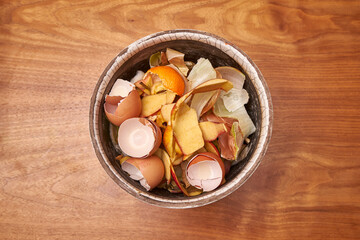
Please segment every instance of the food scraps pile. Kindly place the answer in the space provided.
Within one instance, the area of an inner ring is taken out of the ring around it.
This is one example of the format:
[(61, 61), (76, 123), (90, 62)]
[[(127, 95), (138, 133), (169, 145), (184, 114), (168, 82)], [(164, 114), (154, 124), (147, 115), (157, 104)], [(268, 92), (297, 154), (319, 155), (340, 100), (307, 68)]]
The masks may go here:
[(116, 159), (120, 161), (122, 170), (128, 173), (131, 178), (139, 182), (148, 192), (156, 187), (166, 189), (172, 193), (182, 193), (188, 196), (194, 196), (214, 190), (225, 182), (225, 176), (229, 171), (231, 166), (245, 157), (247, 153), (248, 136), (255, 132), (255, 127), (244, 106), (249, 101), (249, 95), (243, 87), (245, 76), (240, 70), (225, 65), (214, 69), (209, 59), (199, 58), (196, 63), (184, 60), (184, 54), (168, 47), (165, 51), (154, 53), (149, 60), (150, 69), (145, 73), (139, 70), (130, 81), (118, 79), (105, 99), (104, 110), (107, 117), (110, 122), (110, 134), (114, 145), (119, 147), (120, 154)]

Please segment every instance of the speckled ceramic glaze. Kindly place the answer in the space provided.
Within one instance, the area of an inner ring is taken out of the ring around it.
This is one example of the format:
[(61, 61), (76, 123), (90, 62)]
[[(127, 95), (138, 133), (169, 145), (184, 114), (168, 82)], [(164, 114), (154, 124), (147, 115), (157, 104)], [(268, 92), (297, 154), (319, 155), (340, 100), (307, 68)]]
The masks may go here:
[[(209, 204), (225, 197), (237, 189), (248, 179), (258, 166), (266, 151), (271, 136), (272, 122), (272, 106), (270, 94), (266, 83), (262, 75), (256, 66), (245, 53), (228, 41), (212, 34), (193, 30), (172, 30), (153, 34), (136, 41), (123, 50), (107, 67), (98, 81), (91, 99), (90, 112), (90, 132), (93, 145), (98, 159), (111, 178), (126, 191), (141, 200), (154, 205), (171, 208), (191, 208)], [(230, 66), (240, 69), (246, 76), (244, 87), (250, 95), (250, 99), (246, 107), (257, 129), (255, 133), (250, 136), (251, 141), (248, 154), (244, 160), (232, 167), (226, 178), (226, 183), (212, 192), (206, 193), (193, 197), (187, 197), (182, 194), (173, 194), (163, 189), (158, 189), (148, 192), (137, 182), (129, 178), (127, 174), (122, 171), (119, 162), (114, 159), (118, 154), (110, 139), (109, 124), (105, 116), (103, 107), (105, 98), (117, 78), (131, 79), (139, 69), (145, 71), (149, 69), (148, 60), (151, 54), (167, 48), (173, 48), (185, 54), (185, 60), (196, 62), (199, 57), (208, 58), (214, 67), (223, 66)]]

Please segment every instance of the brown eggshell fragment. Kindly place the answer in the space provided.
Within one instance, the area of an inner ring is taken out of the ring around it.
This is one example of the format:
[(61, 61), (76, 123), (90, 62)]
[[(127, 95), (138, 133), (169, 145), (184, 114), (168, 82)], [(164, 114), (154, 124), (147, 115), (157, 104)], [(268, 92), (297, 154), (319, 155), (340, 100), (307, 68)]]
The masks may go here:
[(124, 99), (124, 97), (118, 96), (114, 96), (106, 95), (105, 100), (105, 102), (115, 105), (117, 105), (120, 101)]
[(136, 117), (140, 115), (141, 111), (141, 100), (139, 94), (136, 90), (134, 90), (129, 93), (129, 94), (124, 100), (120, 102), (117, 109), (116, 110), (115, 115), (119, 117), (123, 115), (127, 115), (127, 119), (132, 117)]
[(127, 119), (139, 116), (141, 112), (141, 100), (139, 95), (137, 91), (136, 90), (132, 90), (127, 97), (120, 101), (117, 106), (113, 104), (112, 103), (114, 99), (115, 98), (111, 98), (110, 97), (111, 101), (106, 101), (104, 105), (104, 107), (105, 113), (109, 121), (113, 124), (117, 126), (119, 126)]
[(225, 174), (225, 167), (223, 162), (220, 157), (213, 153), (207, 152), (203, 153), (200, 153), (194, 156), (189, 162), (186, 169), (186, 177), (189, 183), (193, 186), (197, 188), (201, 189), (205, 192), (211, 191), (215, 189), (220, 185), (224, 178)]
[(146, 158), (130, 158), (125, 161), (121, 166), (123, 170), (129, 174), (132, 179), (140, 181), (141, 185), (144, 186), (147, 191), (149, 191), (159, 185), (163, 178), (165, 173), (165, 170), (163, 162), (160, 158), (154, 155)]
[(104, 106), (104, 110), (107, 117), (110, 122), (115, 125), (118, 126), (123, 122), (123, 118), (117, 117), (115, 114), (115, 112), (118, 106), (116, 105), (110, 104), (112, 103), (105, 102)]

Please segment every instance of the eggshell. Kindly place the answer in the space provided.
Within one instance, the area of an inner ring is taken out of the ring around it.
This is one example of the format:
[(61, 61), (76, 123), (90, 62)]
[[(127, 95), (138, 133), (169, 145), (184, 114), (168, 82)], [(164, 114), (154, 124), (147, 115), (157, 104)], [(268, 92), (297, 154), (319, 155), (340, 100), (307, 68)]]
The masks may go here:
[(189, 162), (186, 168), (186, 177), (189, 183), (193, 186), (202, 189), (205, 193), (213, 190), (219, 186), (224, 178), (225, 174), (225, 167), (223, 162), (220, 157), (213, 153), (206, 152), (204, 153), (200, 153), (194, 156)]
[(121, 79), (117, 79), (113, 86), (112, 87), (111, 92), (110, 90), (109, 96), (120, 96), (124, 98), (127, 97), (132, 90), (135, 90), (135, 85), (132, 83), (128, 81)]
[(212, 160), (217, 161), (221, 168), (223, 174), (222, 177), (226, 176), (225, 175), (225, 167), (223, 162), (219, 156), (213, 153), (209, 152), (204, 152), (199, 154), (198, 154), (191, 159), (188, 164), (188, 167), (201, 161), (208, 160)]
[[(165, 170), (163, 162), (159, 157), (155, 156), (149, 156), (151, 157), (143, 158), (130, 158), (126, 160), (123, 164), (127, 163), (132, 165), (137, 168), (145, 179), (147, 184), (147, 185), (151, 188), (147, 190), (150, 190), (154, 188), (158, 185), (159, 185), (163, 178), (165, 173)], [(140, 180), (140, 184), (141, 182), (141, 178), (136, 179)], [(146, 188), (146, 184), (144, 184), (145, 186), (144, 187)]]
[(117, 104), (121, 102), (120, 101), (124, 99), (124, 97), (118, 96), (113, 96), (107, 95), (105, 98), (105, 100), (106, 102), (114, 105), (119, 105)]
[(117, 108), (115, 112), (115, 115), (119, 117), (122, 116), (126, 115), (128, 117), (126, 118), (136, 117), (140, 115), (141, 111), (141, 100), (139, 94), (136, 90), (132, 90), (127, 97), (119, 103)]
[(119, 126), (124, 120), (125, 119), (116, 116), (115, 113), (116, 110), (118, 106), (110, 103), (109, 102), (105, 102), (104, 106), (104, 110), (107, 118), (111, 123), (117, 126)]
[(107, 117), (110, 122), (117, 126), (119, 126), (126, 120), (130, 118), (139, 116), (141, 112), (141, 100), (139, 95), (137, 91), (136, 90), (132, 90), (127, 97), (126, 97), (119, 102), (117, 106), (113, 104), (114, 98), (110, 98), (111, 100), (105, 102), (104, 107), (105, 113)]
[(118, 142), (119, 146), (124, 153), (129, 156), (136, 158), (144, 158), (149, 156), (153, 154), (159, 147), (162, 141), (162, 136), (160, 128), (156, 124), (149, 120), (145, 118), (130, 118), (123, 122), (119, 128), (118, 133)]

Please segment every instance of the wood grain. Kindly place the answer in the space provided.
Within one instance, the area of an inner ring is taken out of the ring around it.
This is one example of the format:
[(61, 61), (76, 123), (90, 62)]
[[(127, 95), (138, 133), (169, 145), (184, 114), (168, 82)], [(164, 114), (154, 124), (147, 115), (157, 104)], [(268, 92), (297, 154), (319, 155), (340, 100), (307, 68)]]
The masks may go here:
[[(0, 239), (360, 239), (360, 54), (360, 4), (359, 0), (339, 1), (332, 0), (316, 1), (138, 1), (0, 1), (0, 227)], [(265, 158), (255, 173), (240, 189), (221, 201), (201, 208), (185, 210), (170, 210), (150, 206), (137, 200), (118, 187), (105, 173), (95, 155), (89, 138), (88, 119), (90, 97), (98, 78), (110, 60), (122, 49), (135, 40), (154, 32), (177, 28), (191, 28), (210, 32), (221, 36), (236, 44), (248, 54), (260, 68), (270, 87), (274, 106), (274, 124), (272, 140)]]

